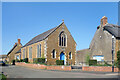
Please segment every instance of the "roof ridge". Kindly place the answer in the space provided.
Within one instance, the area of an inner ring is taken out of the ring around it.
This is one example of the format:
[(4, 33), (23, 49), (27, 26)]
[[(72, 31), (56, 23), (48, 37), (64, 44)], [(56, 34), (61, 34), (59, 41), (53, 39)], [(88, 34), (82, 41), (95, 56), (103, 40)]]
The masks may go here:
[(52, 33), (59, 27), (61, 26), (59, 25), (61, 25), (65, 22), (62, 22), (62, 23), (55, 27), (40, 34), (32, 38), (29, 42), (25, 44), (22, 48), (26, 46), (30, 45), (37, 42), (41, 41), (45, 39)]

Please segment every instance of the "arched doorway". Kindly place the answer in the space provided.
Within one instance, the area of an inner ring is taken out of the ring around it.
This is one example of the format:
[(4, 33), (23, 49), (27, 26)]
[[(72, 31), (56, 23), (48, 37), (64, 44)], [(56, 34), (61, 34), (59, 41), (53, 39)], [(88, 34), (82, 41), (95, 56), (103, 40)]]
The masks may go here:
[(60, 55), (60, 60), (64, 60), (64, 65), (65, 63), (65, 55), (62, 51)]

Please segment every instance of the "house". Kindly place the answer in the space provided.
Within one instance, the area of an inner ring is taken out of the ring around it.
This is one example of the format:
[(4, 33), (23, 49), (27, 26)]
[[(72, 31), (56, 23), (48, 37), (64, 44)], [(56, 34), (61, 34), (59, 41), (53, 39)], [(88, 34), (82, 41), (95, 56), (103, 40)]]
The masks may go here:
[(0, 61), (7, 61), (7, 55), (0, 55)]
[(15, 60), (20, 60), (21, 58), (21, 47), (15, 54)]
[[(90, 58), (91, 59), (95, 59), (99, 62), (102, 62), (106, 61), (107, 63), (112, 64), (112, 55), (113, 57), (113, 58), (116, 62), (117, 56), (117, 51), (120, 50), (120, 26), (112, 24), (109, 24), (107, 21), (107, 17), (103, 16), (105, 17), (102, 17), (101, 22), (102, 23), (98, 26), (94, 36), (88, 49), (80, 50), (77, 51), (76, 57), (76, 61), (77, 63), (75, 64), (81, 64), (86, 63), (86, 58), (89, 54)], [(113, 51), (113, 56), (112, 54)], [(83, 57), (84, 55), (84, 59)]]
[(46, 63), (49, 65), (54, 65), (56, 64), (56, 60), (64, 60), (64, 64), (67, 65), (65, 64), (70, 64), (74, 65), (75, 63), (76, 46), (76, 43), (71, 34), (67, 28), (64, 22), (64, 20), (61, 24), (56, 27), (49, 30), (43, 33), (38, 35), (33, 38), (21, 48), (21, 59), (28, 58), (28, 60), (31, 64), (32, 63), (34, 58), (44, 58), (46, 59)]
[(22, 45), (20, 41), (20, 39), (18, 39), (18, 42), (14, 44), (14, 45), (10, 51), (8, 52), (7, 57), (10, 64), (12, 61), (12, 60), (16, 60), (16, 52), (17, 52), (21, 49)]

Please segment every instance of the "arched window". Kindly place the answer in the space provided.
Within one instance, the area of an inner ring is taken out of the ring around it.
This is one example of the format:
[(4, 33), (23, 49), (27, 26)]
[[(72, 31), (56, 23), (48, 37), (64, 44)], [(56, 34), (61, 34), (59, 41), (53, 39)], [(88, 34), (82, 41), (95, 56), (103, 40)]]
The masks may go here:
[(52, 58), (56, 58), (56, 53), (55, 48), (52, 52)]
[(72, 59), (72, 53), (70, 51), (69, 55), (69, 59)]
[(59, 36), (59, 46), (66, 46), (66, 36), (64, 32), (62, 31)]
[(41, 44), (39, 45), (38, 43), (37, 48), (37, 58), (40, 58), (41, 56)]

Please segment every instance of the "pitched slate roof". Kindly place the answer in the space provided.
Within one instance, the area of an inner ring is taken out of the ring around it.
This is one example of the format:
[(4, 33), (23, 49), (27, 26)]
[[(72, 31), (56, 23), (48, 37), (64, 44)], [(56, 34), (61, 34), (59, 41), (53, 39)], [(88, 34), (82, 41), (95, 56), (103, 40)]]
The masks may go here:
[(7, 58), (7, 55), (0, 55), (0, 58)]
[(17, 51), (16, 54), (19, 53), (21, 53), (21, 49)]
[(107, 24), (104, 26), (104, 30), (106, 30), (117, 38), (120, 38), (120, 26), (111, 24)]
[(8, 53), (7, 56), (14, 50), (17, 45), (17, 42), (13, 47)]
[(45, 39), (52, 33), (65, 22), (62, 22), (61, 24), (56, 27), (49, 30), (43, 33), (36, 36), (37, 37), (32, 38), (32, 40), (31, 40), (22, 47), (24, 47), (32, 44), (43, 40)]

